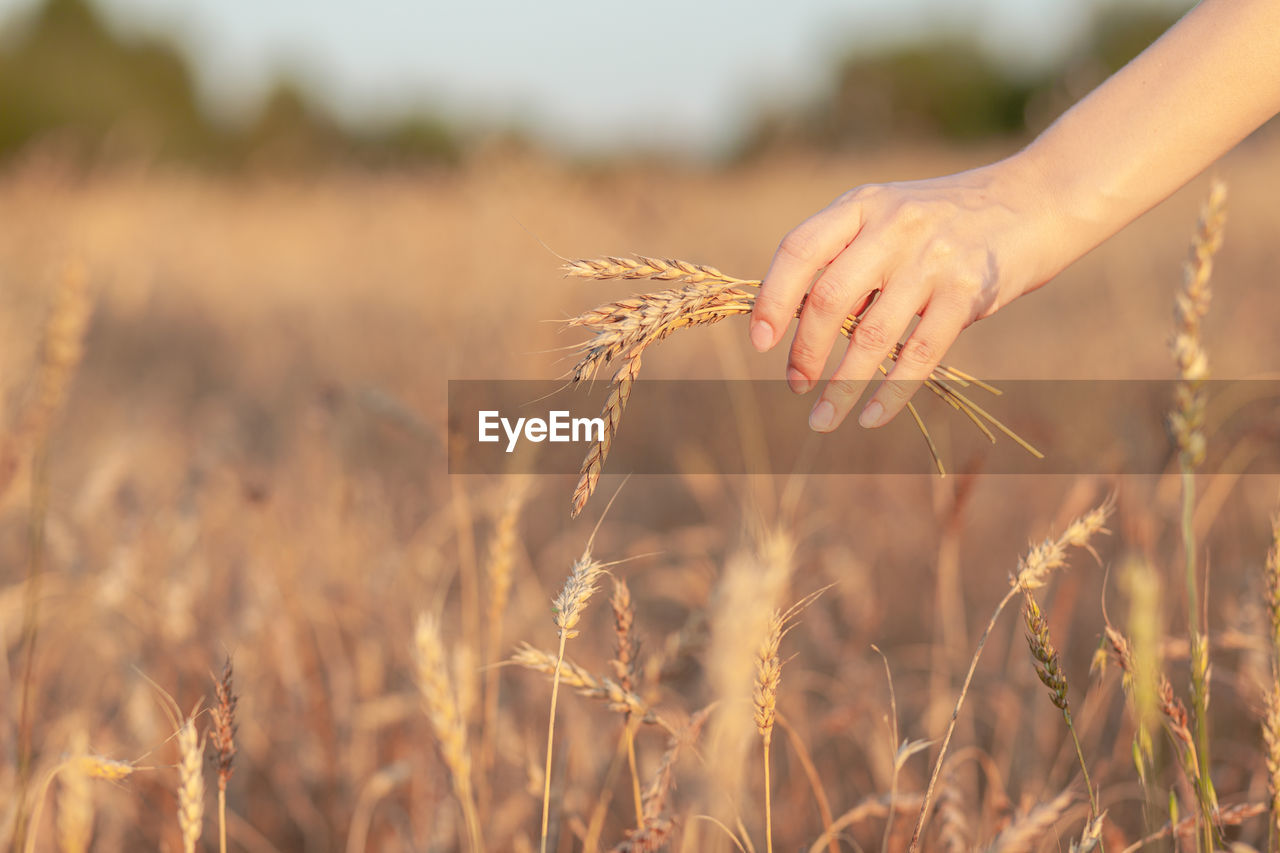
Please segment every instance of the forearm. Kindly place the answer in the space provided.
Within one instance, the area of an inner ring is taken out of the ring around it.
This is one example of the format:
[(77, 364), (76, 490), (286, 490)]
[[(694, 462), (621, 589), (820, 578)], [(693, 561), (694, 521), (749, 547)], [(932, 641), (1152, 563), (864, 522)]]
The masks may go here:
[[(1040, 180), (1046, 199), (1070, 243), (1054, 266), (1063, 267), (1175, 191), (1280, 110), (1280, 0), (1204, 0), (1160, 39), (1063, 116), (1013, 160)], [(1046, 278), (1060, 270), (1048, 268)]]

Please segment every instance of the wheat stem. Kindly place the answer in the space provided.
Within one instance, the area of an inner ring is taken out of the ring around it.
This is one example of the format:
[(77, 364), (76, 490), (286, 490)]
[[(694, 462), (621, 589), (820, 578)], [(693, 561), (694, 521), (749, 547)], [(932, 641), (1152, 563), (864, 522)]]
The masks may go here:
[(988, 638), (1003, 610), (1015, 596), (1044, 585), (1051, 573), (1066, 566), (1065, 553), (1068, 546), (1090, 549), (1089, 541), (1094, 535), (1105, 532), (1105, 523), (1112, 509), (1112, 503), (1109, 499), (1088, 513), (1074, 520), (1057, 539), (1049, 539), (1034, 547), (1020, 560), (1016, 570), (1011, 574), (1009, 590), (996, 606), (982, 634), (972, 657), (923, 797), (915, 828), (908, 849), (914, 852), (918, 847), (932, 798), (950, 742), (954, 734), (959, 714), (973, 678), (979, 660)]
[(540, 851), (546, 853), (549, 821), (550, 793), (552, 773), (552, 761), (555, 721), (560, 679), (560, 670), (564, 657), (567, 632), (561, 632), (556, 664), (552, 679), (552, 687), (547, 738), (542, 807)]
[(629, 716), (624, 721), (624, 734), (628, 766), (632, 786), (633, 804), (635, 809), (637, 824), (643, 821), (643, 803), (637, 765), (634, 739), (635, 731)]
[(771, 810), (770, 748), (771, 742), (771, 736), (767, 736), (762, 739), (762, 745), (764, 776), (765, 827), (766, 845), (767, 853), (772, 853), (773, 849), (772, 815)]

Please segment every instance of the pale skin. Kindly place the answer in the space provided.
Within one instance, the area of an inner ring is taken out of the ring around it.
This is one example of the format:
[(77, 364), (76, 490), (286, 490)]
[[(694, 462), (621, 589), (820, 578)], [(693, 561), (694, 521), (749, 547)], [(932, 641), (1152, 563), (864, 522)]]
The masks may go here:
[(1022, 151), (997, 163), (937, 179), (866, 185), (850, 190), (790, 232), (782, 242), (763, 281), (750, 324), (751, 342), (761, 352), (779, 344), (806, 290), (809, 296), (791, 343), (786, 379), (798, 394), (816, 387), (839, 336), (841, 320), (881, 291), (854, 332), (841, 361), (810, 413), (810, 426), (821, 433), (833, 430), (846, 418), (916, 315), (920, 316), (899, 357), (858, 418), (863, 427), (880, 427), (898, 414), (964, 328), (1049, 281), (1070, 264), (1181, 187), (1280, 110), (1280, 0), (1204, 0), (1156, 42), (1070, 110)]

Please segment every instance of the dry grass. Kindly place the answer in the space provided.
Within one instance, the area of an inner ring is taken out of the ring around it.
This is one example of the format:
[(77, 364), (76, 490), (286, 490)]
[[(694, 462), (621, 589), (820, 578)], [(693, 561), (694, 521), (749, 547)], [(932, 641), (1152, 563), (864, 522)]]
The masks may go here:
[[(951, 417), (929, 426), (955, 477), (636, 477), (599, 529), (610, 558), (655, 555), (613, 568), (612, 606), (561, 607), (556, 631), (578, 632), (562, 661), (549, 640), (548, 610), (590, 531), (562, 513), (574, 480), (540, 476), (536, 490), (513, 496), (514, 478), (446, 477), (444, 377), (551, 378), (558, 317), (575, 316), (586, 300), (581, 282), (560, 283), (551, 258), (510, 221), (512, 213), (560, 251), (590, 256), (632, 246), (762, 271), (781, 233), (845, 185), (959, 169), (993, 152), (933, 152), (846, 161), (780, 160), (714, 175), (642, 166), (581, 171), (533, 160), (495, 158), (454, 175), (326, 175), (306, 184), (250, 178), (234, 184), (182, 174), (8, 172), (0, 178), (0, 431), (16, 465), (0, 506), (0, 847), (14, 838), (21, 789), (30, 849), (185, 849), (184, 827), (213, 850), (213, 817), (195, 819), (190, 754), (168, 743), (190, 720), (167, 721), (147, 677), (173, 692), (182, 708), (205, 707), (182, 739), (210, 738), (209, 789), (219, 756), (219, 709), (234, 704), (234, 771), (224, 778), (228, 850), (537, 850), (549, 782), (548, 851), (758, 849), (906, 849), (935, 765), (941, 781), (920, 836), (925, 849), (1085, 849), (1096, 834), (1109, 852), (1201, 844), (1186, 598), (1181, 475), (1173, 444), (1168, 469), (1150, 477), (1010, 478), (987, 476), (948, 454)], [(1267, 850), (1276, 827), (1274, 661), (1274, 477), (1235, 477), (1209, 460), (1198, 467), (1193, 532), (1212, 691), (1210, 765), (1222, 842)], [(948, 359), (983, 377), (1170, 377), (1169, 308), (1188, 229), (1206, 187), (1198, 185), (1152, 213), (1049, 286), (967, 332)], [(1232, 188), (1229, 240), (1214, 258), (1212, 310), (1199, 317), (1199, 340), (1221, 378), (1277, 369), (1280, 345), (1271, 333), (1280, 145), (1260, 137), (1222, 166)], [(33, 480), (34, 442), (19, 437), (40, 392), (45, 330), (71, 246), (93, 285), (81, 360), (49, 425), (45, 491)], [(738, 323), (727, 322), (644, 349), (644, 377), (778, 377), (783, 354), (753, 354)], [(969, 664), (993, 604), (1020, 586), (1035, 587), (1103, 819), (1090, 822), (1075, 750), (1027, 655), (1023, 623), (1007, 616), (989, 629), (980, 661)], [(776, 697), (766, 787), (756, 697), (772, 614), (805, 591), (835, 583), (765, 659), (765, 695)], [(1026, 537), (1067, 530), (1106, 494), (1116, 495), (1105, 537), (1089, 539), (1107, 573), (1064, 546), (1027, 548)], [(38, 635), (30, 671), (30, 784), (18, 774), (25, 612)], [(1130, 663), (1088, 673), (1106, 623), (1103, 597)], [(27, 578), (32, 510), (44, 506), (44, 574), (35, 595)], [(545, 770), (549, 684), (561, 660), (552, 771)], [(1202, 428), (1211, 460), (1224, 441), (1210, 396)], [(635, 282), (598, 282), (599, 302), (630, 299)], [(946, 561), (958, 579), (940, 611), (935, 572)], [(499, 665), (527, 640), (538, 671)], [(893, 673), (899, 731), (890, 737), (885, 660)], [(437, 614), (423, 654), (414, 632), (418, 612)], [(1133, 764), (1143, 718), (1150, 717), (1149, 756)], [(944, 756), (940, 750), (965, 679), (969, 687)], [(209, 681), (232, 651), (236, 682)], [(1064, 812), (1052, 806), (1061, 790), (1076, 794)], [(901, 759), (901, 741), (930, 746)]]

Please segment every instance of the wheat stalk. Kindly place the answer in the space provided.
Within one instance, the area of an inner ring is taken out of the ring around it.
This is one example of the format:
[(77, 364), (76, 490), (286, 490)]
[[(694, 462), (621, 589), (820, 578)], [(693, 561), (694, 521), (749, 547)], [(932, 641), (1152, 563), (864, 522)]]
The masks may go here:
[(779, 654), (779, 646), (785, 630), (781, 611), (775, 610), (770, 619), (768, 631), (757, 652), (757, 680), (753, 698), (755, 707), (754, 718), (762, 740), (762, 747), (764, 782), (766, 851), (772, 853), (773, 848), (772, 829), (770, 749), (776, 713), (777, 692), (780, 684), (782, 664)]
[(217, 754), (219, 845), (220, 853), (226, 853), (226, 789), (234, 768), (233, 763), (236, 747), (235, 738), (238, 728), (235, 717), (238, 698), (234, 692), (232, 663), (229, 655), (225, 662), (221, 678), (214, 678), (216, 704), (211, 709), (213, 725), (209, 734)]
[(1270, 806), (1269, 825), (1269, 851), (1273, 853), (1280, 848), (1280, 514), (1272, 520), (1272, 545), (1268, 552), (1264, 573), (1266, 600), (1269, 618), (1271, 678), (1266, 694), (1263, 722), (1263, 733), (1266, 757)]
[(1029, 853), (1035, 848), (1034, 844), (1065, 812), (1071, 804), (1073, 797), (1070, 791), (1063, 791), (1052, 801), (1038, 805), (1028, 814), (1007, 828), (998, 835), (991, 846), (991, 853)]
[[(1191, 733), (1189, 718), (1185, 705), (1174, 693), (1171, 683), (1163, 673), (1155, 672), (1143, 677), (1142, 670), (1147, 667), (1139, 663), (1130, 642), (1119, 630), (1108, 624), (1105, 628), (1105, 638), (1124, 676), (1124, 684), (1131, 694), (1139, 695), (1139, 685), (1144, 678), (1153, 678), (1152, 703), (1176, 748), (1182, 769), (1193, 784), (1198, 784), (1200, 771), (1197, 761), (1194, 739)], [(1149, 747), (1141, 747), (1144, 754), (1151, 752)]]
[(965, 677), (923, 797), (915, 828), (909, 846), (910, 852), (917, 849), (927, 816), (932, 798), (958, 718), (985, 644), (1002, 611), (1015, 596), (1045, 585), (1051, 573), (1066, 566), (1065, 552), (1069, 545), (1094, 553), (1090, 544), (1092, 537), (1106, 532), (1105, 524), (1115, 504), (1109, 497), (1102, 504), (1071, 522), (1062, 534), (1032, 547), (1026, 556), (1020, 559), (1017, 568), (1010, 574), (1010, 589), (997, 605), (980, 638)]
[[(1179, 821), (1167, 823), (1159, 830), (1142, 838), (1125, 848), (1121, 853), (1134, 853), (1160, 840), (1173, 836), (1179, 837), (1192, 835), (1197, 825), (1199, 818), (1195, 816), (1189, 816)], [(1244, 803), (1222, 808), (1216, 813), (1216, 821), (1223, 826), (1236, 826), (1266, 811), (1268, 807), (1264, 804)]]
[[(627, 690), (611, 678), (598, 676), (567, 658), (559, 661), (561, 683), (573, 689), (583, 696), (604, 701), (612, 711), (631, 715), (642, 722), (667, 727), (661, 718), (634, 692)], [(557, 654), (532, 647), (529, 643), (522, 643), (513, 653), (509, 660), (512, 664), (550, 676), (555, 676), (557, 664)]]
[(649, 853), (662, 849), (669, 839), (672, 827), (672, 821), (665, 816), (667, 798), (674, 784), (674, 772), (676, 762), (682, 749), (695, 744), (708, 717), (714, 706), (707, 706), (693, 715), (681, 731), (672, 733), (669, 743), (650, 784), (644, 795), (642, 818), (637, 828), (628, 832), (626, 837), (613, 848), (612, 853)]
[[(634, 635), (634, 607), (629, 588), (625, 580), (614, 578), (614, 590), (610, 602), (614, 617), (615, 633), (615, 653), (610, 665), (622, 689), (629, 692), (633, 689), (637, 673), (637, 645)], [(624, 715), (623, 735), (632, 787), (633, 801), (638, 823), (642, 818), (642, 800), (636, 758), (633, 728), (631, 724), (631, 713), (629, 709)]]
[(755, 689), (753, 695), (754, 719), (762, 741), (764, 776), (766, 851), (773, 851), (771, 801), (770, 752), (773, 730), (777, 714), (777, 696), (781, 678), (783, 663), (779, 655), (780, 642), (793, 627), (799, 614), (825, 591), (825, 587), (800, 600), (785, 611), (775, 609), (769, 619), (767, 631), (757, 650)]
[(1107, 812), (1103, 811), (1086, 823), (1079, 840), (1072, 843), (1069, 849), (1069, 853), (1090, 853), (1102, 845), (1102, 831), (1105, 824)]
[(969, 822), (964, 810), (964, 796), (953, 769), (944, 781), (939, 793), (937, 810), (940, 822), (938, 844), (945, 853), (964, 853), (972, 848)]
[(1216, 840), (1211, 817), (1217, 809), (1217, 798), (1209, 772), (1208, 702), (1209, 686), (1208, 637), (1202, 632), (1194, 524), (1195, 494), (1195, 468), (1205, 459), (1204, 421), (1207, 402), (1204, 384), (1209, 376), (1208, 358), (1201, 339), (1201, 321), (1207, 313), (1212, 295), (1210, 283), (1214, 256), (1222, 244), (1225, 216), (1226, 187), (1221, 181), (1214, 181), (1192, 241), (1190, 256), (1184, 270), (1184, 286), (1175, 298), (1175, 331), (1172, 347), (1180, 378), (1169, 423), (1179, 453), (1182, 493), (1181, 525), (1186, 575), (1191, 672), (1191, 698), (1194, 711), (1195, 749), (1201, 773), (1195, 789), (1202, 816), (1202, 847), (1212, 851)]
[[(569, 327), (582, 327), (594, 335), (573, 349), (580, 359), (569, 374), (573, 383), (590, 379), (610, 363), (621, 362), (611, 381), (612, 388), (601, 414), (605, 427), (603, 436), (588, 450), (572, 500), (571, 514), (576, 517), (594, 491), (640, 367), (640, 357), (646, 348), (683, 328), (714, 324), (730, 317), (751, 314), (761, 281), (730, 276), (715, 268), (677, 260), (637, 256), (633, 258), (611, 257), (568, 261), (562, 268), (566, 276), (589, 279), (647, 279), (675, 282), (681, 286), (628, 298), (592, 309), (567, 321)], [(939, 365), (925, 383), (931, 391), (969, 419), (994, 443), (995, 437), (988, 426), (996, 428), (1039, 459), (1044, 455), (959, 390), (971, 384), (998, 395), (998, 390), (955, 368)], [(945, 467), (921, 416), (911, 402), (907, 407), (924, 438), (939, 474), (945, 475)], [(851, 337), (861, 315), (849, 315), (842, 324), (841, 333)], [(896, 361), (901, 351), (901, 344), (896, 344), (889, 357)], [(805, 304), (803, 299), (795, 314), (799, 317)]]
[(85, 853), (90, 845), (94, 820), (94, 807), (89, 775), (85, 770), (85, 762), (80, 760), (88, 755), (88, 736), (84, 729), (78, 729), (73, 738), (72, 746), (74, 757), (61, 772), (56, 826), (59, 848), (62, 853)]
[(475, 853), (484, 849), (483, 836), (476, 810), (471, 778), (471, 756), (467, 746), (466, 726), (459, 710), (458, 701), (446, 663), (440, 625), (436, 618), (424, 613), (418, 619), (414, 640), (417, 663), (417, 679), (428, 717), (440, 746), (442, 757), (450, 773), (455, 793), (463, 810), (471, 850)]
[(582, 554), (574, 563), (561, 591), (553, 601), (553, 620), (558, 630), (559, 645), (552, 674), (552, 689), (549, 714), (543, 796), (540, 847), (541, 853), (546, 853), (548, 836), (553, 745), (559, 687), (563, 677), (565, 648), (567, 640), (579, 636), (576, 628), (587, 603), (596, 590), (600, 578), (604, 573), (604, 565), (591, 556), (590, 539)]
[[(90, 791), (80, 786), (83, 781), (93, 779), (118, 781), (126, 778), (139, 769), (130, 762), (108, 759), (88, 752), (87, 734), (80, 732), (73, 738), (72, 749), (74, 754), (48, 771), (36, 795), (29, 822), (30, 831), (26, 833), (23, 847), (24, 853), (34, 853), (38, 829), (47, 792), (55, 779), (61, 779), (63, 786), (59, 799), (58, 831), (60, 847), (64, 850), (86, 849), (92, 835), (93, 807)], [(76, 847), (82, 840), (85, 847)]]
[(1070, 708), (1067, 679), (1062, 669), (1058, 651), (1052, 642), (1047, 621), (1044, 617), (1034, 596), (1030, 590), (1024, 590), (1024, 617), (1027, 630), (1027, 642), (1035, 663), (1036, 672), (1042, 683), (1049, 689), (1051, 701), (1062, 713), (1077, 755), (1090, 801), (1091, 817), (1098, 816), (1097, 801), (1079, 739), (1074, 724)]
[(15, 850), (23, 848), (26, 829), (26, 803), (32, 770), (32, 730), (33, 676), (40, 620), (39, 603), (45, 560), (45, 527), (50, 496), (47, 463), (53, 428), (66, 403), (70, 388), (84, 353), (84, 344), (93, 308), (86, 269), (79, 262), (67, 265), (56, 287), (44, 332), (35, 394), (22, 413), (15, 436), (0, 444), (0, 499), (4, 496), (18, 469), (20, 456), (29, 454), (31, 489), (27, 531), (29, 555), (23, 601), (21, 636), (22, 653), (21, 678), (17, 717), (16, 813), (11, 846)]
[[(501, 655), (503, 624), (510, 596), (520, 515), (529, 492), (529, 482), (524, 478), (518, 478), (509, 490), (493, 529), (486, 562), (488, 635), (486, 652), (486, 664), (496, 663)], [(494, 760), (494, 741), (498, 719), (500, 684), (498, 666), (487, 666), (485, 672), (483, 718), (480, 752), (481, 772), (480, 777), (481, 809), (488, 800), (489, 790), (486, 772), (492, 768)]]

